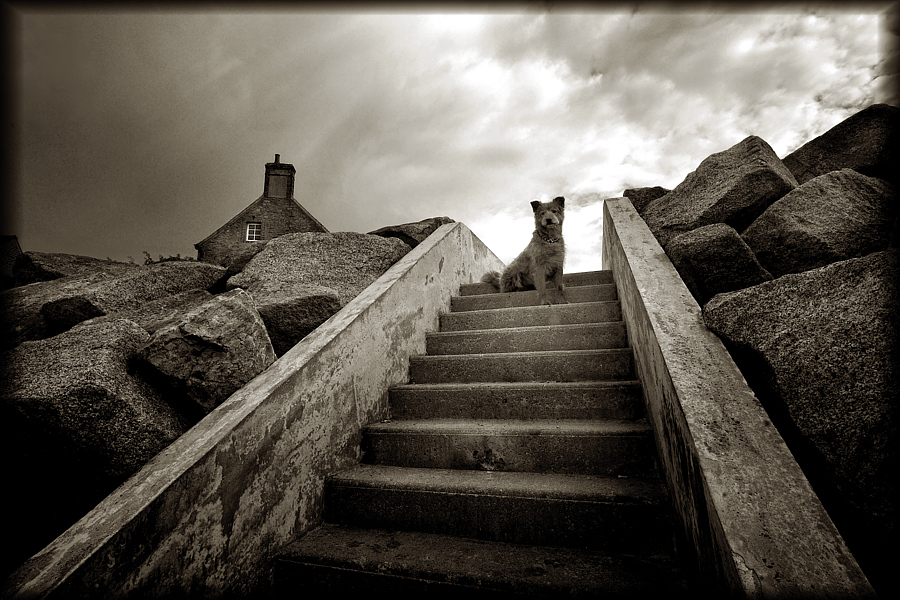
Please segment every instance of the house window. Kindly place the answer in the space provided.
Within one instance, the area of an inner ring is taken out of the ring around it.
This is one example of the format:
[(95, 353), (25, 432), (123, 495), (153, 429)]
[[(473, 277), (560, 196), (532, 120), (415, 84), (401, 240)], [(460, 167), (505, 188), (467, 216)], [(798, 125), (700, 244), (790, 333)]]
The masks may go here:
[(250, 242), (255, 241), (262, 241), (261, 230), (261, 223), (256, 222), (252, 222), (247, 224), (246, 241)]

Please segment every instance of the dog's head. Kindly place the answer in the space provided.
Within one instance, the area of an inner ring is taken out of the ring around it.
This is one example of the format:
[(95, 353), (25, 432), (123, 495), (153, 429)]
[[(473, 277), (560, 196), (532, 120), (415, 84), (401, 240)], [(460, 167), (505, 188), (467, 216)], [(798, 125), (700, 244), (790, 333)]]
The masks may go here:
[(540, 229), (548, 230), (556, 234), (561, 232), (562, 225), (564, 218), (564, 198), (560, 196), (549, 202), (543, 203), (536, 201), (532, 201), (531, 204), (534, 212), (535, 226)]

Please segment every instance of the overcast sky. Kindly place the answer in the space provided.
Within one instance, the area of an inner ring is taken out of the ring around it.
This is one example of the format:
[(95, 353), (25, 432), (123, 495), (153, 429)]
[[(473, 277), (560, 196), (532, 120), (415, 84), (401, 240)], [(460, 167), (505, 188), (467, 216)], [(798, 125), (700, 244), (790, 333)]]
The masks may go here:
[(330, 230), (368, 232), (384, 226), (444, 215), (463, 222), (502, 259), (508, 262), (527, 244), (533, 227), (529, 201), (567, 198), (567, 272), (600, 269), (601, 201), (633, 186), (675, 186), (708, 155), (728, 148), (749, 135), (760, 135), (782, 157), (862, 108), (879, 101), (881, 13), (890, 5), (849, 3), (849, 10), (794, 4), (736, 11), (631, 10), (629, 5), (610, 5), (593, 12), (515, 10), (513, 6), (475, 14), (422, 10), (416, 15), (387, 8), (368, 14), (348, 9), (336, 12), (205, 10), (201, 12), (36, 12), (25, 7), (15, 14), (15, 63), (19, 100), (15, 217), (7, 227), (25, 251), (58, 252), (143, 262), (143, 254), (197, 256), (194, 246), (262, 194), (264, 164), (278, 155), (297, 169), (295, 198)]

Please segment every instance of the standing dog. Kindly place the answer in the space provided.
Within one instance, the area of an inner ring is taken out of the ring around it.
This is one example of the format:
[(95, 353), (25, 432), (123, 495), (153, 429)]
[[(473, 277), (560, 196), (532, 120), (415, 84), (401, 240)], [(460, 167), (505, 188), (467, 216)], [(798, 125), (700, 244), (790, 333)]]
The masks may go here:
[(563, 266), (565, 255), (565, 248), (562, 233), (562, 226), (564, 218), (564, 197), (558, 197), (550, 202), (544, 203), (537, 201), (531, 202), (534, 213), (535, 229), (530, 242), (523, 252), (507, 266), (502, 275), (495, 271), (487, 273), (482, 277), (482, 282), (491, 283), (502, 292), (508, 292), (535, 289), (539, 292), (540, 304), (552, 305), (547, 288), (547, 281), (551, 280), (555, 286), (557, 303), (567, 303), (564, 296), (563, 280)]

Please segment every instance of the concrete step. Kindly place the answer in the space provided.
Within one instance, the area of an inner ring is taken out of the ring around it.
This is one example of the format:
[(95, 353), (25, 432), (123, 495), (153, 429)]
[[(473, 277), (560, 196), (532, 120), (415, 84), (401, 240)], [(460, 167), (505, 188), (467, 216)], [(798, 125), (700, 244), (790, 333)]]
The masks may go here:
[(675, 598), (684, 597), (688, 589), (675, 562), (664, 556), (647, 557), (543, 546), (530, 546), (419, 532), (367, 529), (325, 524), (285, 547), (275, 566), (275, 580), (279, 586), (273, 597), (288, 598), (302, 592), (310, 597), (325, 597), (338, 593), (357, 592), (359, 596), (385, 593), (394, 598), (501, 598), (524, 597), (565, 598)]
[(618, 301), (611, 302), (592, 302), (576, 303), (548, 306), (521, 307), (453, 312), (440, 315), (440, 327), (440, 332), (505, 328), (512, 327), (543, 326), (622, 321), (621, 309)]
[(357, 527), (393, 529), (443, 534), (521, 544), (554, 545), (647, 555), (672, 552), (674, 548), (665, 491), (659, 479), (628, 478), (562, 474), (415, 468), (379, 465), (362, 465), (329, 477), (325, 482), (325, 522)]
[(634, 380), (633, 355), (631, 348), (622, 349), (578, 350), (430, 356), (410, 356), (409, 383), (523, 382), (527, 381), (542, 382), (559, 381)]
[(652, 429), (646, 421), (594, 420), (501, 420), (426, 419), (422, 420), (401, 420), (372, 424), (363, 429), (363, 463), (412, 467), (450, 469), (470, 469), (490, 471), (546, 472), (608, 476), (651, 477), (657, 475)]
[[(451, 312), (460, 312), (474, 310), (483, 310), (495, 308), (507, 308), (527, 306), (540, 306), (539, 295), (535, 289), (527, 291), (504, 293), (492, 293), (463, 296), (456, 296), (451, 298)], [(570, 303), (575, 303), (605, 301), (618, 301), (616, 286), (612, 284), (602, 284), (604, 285), (574, 286), (566, 289), (565, 294), (566, 300)]]
[(507, 383), (497, 382), (420, 384), (396, 386), (389, 390), (392, 419), (456, 418), (487, 419), (637, 419), (645, 415), (642, 388), (639, 381), (606, 382), (587, 381), (583, 382), (523, 382)]
[(532, 351), (609, 349), (628, 347), (625, 323), (619, 322), (506, 328), (499, 329), (440, 332), (426, 334), (426, 351), (427, 355), (474, 354)]
[[(608, 270), (592, 271), (588, 272), (564, 274), (563, 280), (564, 286), (602, 285), (614, 283), (612, 272)], [(460, 286), (459, 296), (463, 296), (485, 294), (497, 294), (497, 289), (493, 285), (484, 283), (474, 283), (470, 284), (464, 284)]]

